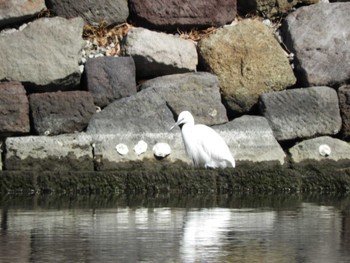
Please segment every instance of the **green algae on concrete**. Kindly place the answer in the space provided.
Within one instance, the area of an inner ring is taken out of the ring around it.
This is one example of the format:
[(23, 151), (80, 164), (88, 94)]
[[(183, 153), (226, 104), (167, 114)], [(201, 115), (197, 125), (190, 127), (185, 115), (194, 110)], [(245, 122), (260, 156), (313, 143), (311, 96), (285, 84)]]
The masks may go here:
[(152, 169), (101, 171), (61, 171), (45, 172), (23, 171), (0, 171), (0, 193), (31, 193), (35, 192), (42, 193), (86, 193), (90, 194), (97, 193), (126, 193), (134, 194), (141, 193), (145, 194), (168, 193), (243, 193), (286, 193), (309, 192), (324, 193), (329, 192), (344, 193), (350, 191), (350, 167), (340, 167), (329, 165), (329, 163), (315, 165), (311, 163), (305, 166), (285, 167), (277, 165), (258, 165), (250, 164), (242, 165), (234, 169), (210, 170), (179, 167), (174, 168)]

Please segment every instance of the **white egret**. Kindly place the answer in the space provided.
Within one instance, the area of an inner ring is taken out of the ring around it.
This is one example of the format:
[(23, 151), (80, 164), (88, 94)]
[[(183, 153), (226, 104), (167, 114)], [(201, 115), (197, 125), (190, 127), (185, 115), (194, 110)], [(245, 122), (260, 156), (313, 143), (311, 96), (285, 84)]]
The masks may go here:
[(179, 114), (178, 119), (175, 125), (170, 129), (172, 129), (177, 125), (183, 125), (181, 130), (182, 134), (183, 141), (188, 155), (192, 160), (195, 167), (218, 168), (235, 167), (235, 161), (227, 145), (221, 136), (215, 131), (211, 128), (205, 125), (199, 124), (195, 125), (193, 116), (189, 111), (184, 111)]

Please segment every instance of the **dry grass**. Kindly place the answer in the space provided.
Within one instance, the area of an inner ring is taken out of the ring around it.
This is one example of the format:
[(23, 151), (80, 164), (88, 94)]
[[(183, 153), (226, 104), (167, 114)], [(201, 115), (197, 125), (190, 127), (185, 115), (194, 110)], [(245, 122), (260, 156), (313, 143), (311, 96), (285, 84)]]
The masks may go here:
[(202, 30), (192, 29), (191, 30), (186, 32), (178, 29), (177, 32), (180, 36), (182, 38), (187, 40), (191, 40), (195, 42), (197, 42), (215, 32), (218, 28), (214, 27), (210, 27)]
[(86, 25), (84, 27), (83, 34), (83, 38), (90, 40), (94, 44), (100, 47), (106, 48), (112, 46), (112, 48), (108, 49), (107, 55), (110, 56), (118, 55), (120, 52), (120, 41), (127, 33), (132, 27), (132, 25), (125, 23), (117, 25), (112, 27), (108, 27), (106, 22), (101, 22), (98, 26)]

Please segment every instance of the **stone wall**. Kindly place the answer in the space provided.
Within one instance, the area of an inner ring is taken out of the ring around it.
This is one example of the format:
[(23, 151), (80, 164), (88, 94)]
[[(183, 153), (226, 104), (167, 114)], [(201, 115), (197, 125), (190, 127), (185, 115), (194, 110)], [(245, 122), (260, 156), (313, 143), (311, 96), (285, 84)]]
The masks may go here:
[(0, 142), (2, 153), (0, 170), (86, 171), (146, 168), (153, 166), (166, 167), (172, 164), (189, 164), (184, 148), (179, 127), (169, 132), (179, 113), (184, 110), (191, 111), (197, 122), (211, 126), (220, 133), (228, 144), (238, 164), (246, 162), (260, 163), (264, 162), (288, 165), (310, 160), (321, 161), (327, 160), (344, 163), (350, 161), (350, 98), (350, 2), (328, 3), (324, 1), (251, 1), (221, 0), (199, 1), (148, 1), (129, 0), (111, 1), (74, 1), (24, 1), (19, 7), (16, 1), (9, 1), (0, 12)]

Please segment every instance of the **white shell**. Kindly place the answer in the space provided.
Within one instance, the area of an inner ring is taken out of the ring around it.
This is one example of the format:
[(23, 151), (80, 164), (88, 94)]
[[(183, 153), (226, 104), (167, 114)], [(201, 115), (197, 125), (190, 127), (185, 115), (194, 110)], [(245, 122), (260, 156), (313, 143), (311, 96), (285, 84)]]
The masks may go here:
[(166, 143), (158, 143), (153, 146), (153, 152), (156, 157), (160, 157), (163, 158), (171, 154), (171, 147)]
[(137, 155), (141, 155), (142, 153), (146, 152), (146, 151), (148, 147), (147, 143), (145, 141), (141, 140), (134, 146), (133, 150), (134, 148), (134, 150)]
[(126, 155), (129, 151), (128, 147), (126, 147), (128, 146), (122, 143), (119, 144), (115, 147), (117, 151), (120, 155)]
[(324, 157), (328, 157), (331, 153), (331, 149), (328, 145), (324, 144), (323, 144), (319, 146), (319, 154)]

